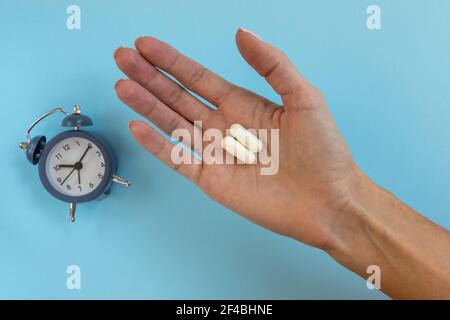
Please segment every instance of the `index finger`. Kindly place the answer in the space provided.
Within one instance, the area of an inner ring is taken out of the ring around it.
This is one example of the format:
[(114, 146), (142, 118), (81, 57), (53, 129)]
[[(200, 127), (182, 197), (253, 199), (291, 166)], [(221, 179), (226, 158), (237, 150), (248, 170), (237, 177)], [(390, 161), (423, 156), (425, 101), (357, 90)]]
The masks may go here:
[(184, 55), (166, 43), (155, 38), (147, 36), (138, 38), (135, 43), (136, 48), (143, 57), (153, 65), (175, 77), (183, 85), (190, 90), (194, 92), (214, 105), (218, 107), (225, 96), (234, 89), (239, 87), (232, 84), (216, 74), (212, 72), (197, 62)]

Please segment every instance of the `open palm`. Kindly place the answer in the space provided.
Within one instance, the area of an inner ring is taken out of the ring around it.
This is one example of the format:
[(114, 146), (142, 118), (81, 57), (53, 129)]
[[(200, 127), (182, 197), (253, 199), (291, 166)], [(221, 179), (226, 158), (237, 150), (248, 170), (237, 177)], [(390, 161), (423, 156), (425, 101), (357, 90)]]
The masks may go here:
[[(203, 129), (216, 128), (223, 132), (234, 123), (239, 123), (249, 129), (279, 129), (279, 171), (274, 175), (260, 175), (260, 164), (251, 165), (187, 164), (176, 165), (171, 160), (172, 144), (143, 121), (130, 121), (130, 129), (133, 135), (142, 146), (169, 166), (195, 183), (211, 198), (251, 220), (276, 232), (290, 236), (314, 246), (323, 247), (329, 244), (332, 229), (338, 214), (345, 205), (359, 171), (338, 131), (319, 91), (312, 86), (300, 75), (282, 52), (266, 43), (251, 33), (241, 29), (236, 34), (237, 45), (244, 58), (260, 75), (264, 76), (271, 86), (282, 97), (282, 107), (254, 93), (230, 83), (179, 52), (164, 42), (151, 37), (143, 37), (136, 40), (136, 49), (120, 48), (114, 54), (117, 65), (130, 79), (116, 82), (116, 92), (121, 100), (169, 135), (176, 129), (187, 129), (194, 135), (194, 121), (202, 121)], [(193, 96), (188, 89), (216, 106), (216, 110), (210, 108)], [(161, 70), (173, 76), (179, 83), (166, 76)]]

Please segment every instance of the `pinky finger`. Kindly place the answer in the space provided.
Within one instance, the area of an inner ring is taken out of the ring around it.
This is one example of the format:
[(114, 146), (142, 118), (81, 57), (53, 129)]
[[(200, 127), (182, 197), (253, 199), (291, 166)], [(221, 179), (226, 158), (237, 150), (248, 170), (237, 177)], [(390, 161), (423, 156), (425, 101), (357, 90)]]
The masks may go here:
[(138, 143), (145, 149), (152, 154), (169, 167), (187, 178), (196, 184), (197, 184), (200, 174), (202, 166), (191, 161), (191, 164), (178, 164), (173, 161), (171, 155), (175, 145), (170, 142), (154, 129), (144, 122), (142, 121), (134, 120), (129, 122), (129, 130)]

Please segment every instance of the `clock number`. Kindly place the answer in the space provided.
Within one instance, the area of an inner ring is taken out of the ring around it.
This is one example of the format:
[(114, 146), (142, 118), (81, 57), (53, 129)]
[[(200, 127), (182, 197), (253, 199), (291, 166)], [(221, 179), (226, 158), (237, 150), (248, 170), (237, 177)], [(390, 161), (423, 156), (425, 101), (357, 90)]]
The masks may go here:
[(71, 186), (70, 185), (66, 185), (67, 190), (71, 190)]
[(57, 181), (60, 185), (62, 181), (62, 180), (59, 176), (57, 179)]
[(101, 157), (101, 152), (97, 150), (96, 153), (98, 157)]
[(94, 186), (94, 184), (93, 183), (89, 183), (90, 188), (93, 188)]
[(67, 144), (66, 144), (61, 148), (65, 149), (63, 150), (66, 151), (70, 150), (70, 146)]
[(77, 140), (75, 141), (78, 146), (80, 146), (80, 142)]
[(101, 166), (102, 168), (106, 166), (105, 165), (104, 162), (101, 162)]
[(58, 153), (54, 156), (59, 160), (61, 160), (62, 159), (62, 155), (59, 153)]
[(78, 185), (79, 190), (81, 193), (82, 189), (81, 185)]
[[(53, 167), (55, 171), (59, 171), (60, 169), (61, 168), (57, 165)], [(59, 179), (60, 179), (60, 178), (59, 177)]]
[(103, 177), (103, 175), (99, 173), (98, 172), (98, 176), (101, 180)]

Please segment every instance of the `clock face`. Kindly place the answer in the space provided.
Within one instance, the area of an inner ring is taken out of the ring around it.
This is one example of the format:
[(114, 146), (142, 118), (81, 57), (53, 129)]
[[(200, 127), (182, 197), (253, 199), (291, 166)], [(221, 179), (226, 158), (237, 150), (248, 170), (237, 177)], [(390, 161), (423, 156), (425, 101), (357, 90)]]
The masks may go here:
[(92, 192), (98, 187), (104, 178), (106, 162), (100, 148), (93, 142), (85, 138), (79, 137), (68, 137), (56, 143), (51, 149), (46, 158), (45, 173), (50, 184), (55, 190), (69, 197), (76, 197), (83, 196)]

